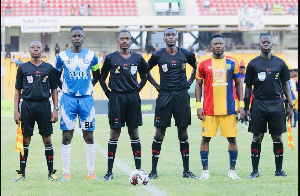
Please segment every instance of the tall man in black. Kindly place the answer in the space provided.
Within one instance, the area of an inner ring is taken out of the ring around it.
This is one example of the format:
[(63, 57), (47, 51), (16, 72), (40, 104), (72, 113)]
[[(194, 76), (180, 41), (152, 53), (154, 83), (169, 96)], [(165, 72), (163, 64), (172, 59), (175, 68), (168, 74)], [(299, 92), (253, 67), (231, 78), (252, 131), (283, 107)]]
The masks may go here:
[[(106, 56), (103, 66), (101, 70), (100, 81), (101, 86), (106, 95), (109, 100), (108, 107), (108, 117), (111, 130), (110, 133), (110, 139), (108, 143), (108, 170), (103, 180), (106, 181), (113, 179), (113, 175), (112, 170), (116, 152), (118, 139), (121, 132), (121, 127), (127, 126), (129, 135), (131, 140), (131, 145), (135, 162), (136, 169), (141, 169), (141, 146), (139, 137), (138, 126), (142, 126), (141, 101), (139, 94), (140, 90), (145, 86), (147, 79), (146, 75), (147, 71), (147, 64), (143, 57), (137, 53), (130, 50), (130, 46), (132, 42), (130, 32), (126, 30), (121, 30), (117, 35), (117, 40), (120, 50), (112, 53)], [(110, 72), (109, 84), (110, 92), (105, 82), (109, 72)], [(141, 79), (140, 83), (137, 82), (137, 72), (139, 73)]]
[[(268, 34), (261, 34), (258, 45), (261, 51), (261, 55), (251, 60), (248, 65), (247, 68), (245, 81), (246, 85), (244, 103), (245, 101), (246, 120), (250, 122), (248, 131), (253, 133), (253, 140), (251, 146), (251, 155), (253, 171), (248, 178), (255, 178), (259, 176), (258, 169), (261, 148), (261, 144), (265, 132), (267, 132), (267, 124), (273, 141), (273, 149), (275, 156), (275, 163), (276, 167), (275, 176), (279, 176), (288, 177), (282, 170), (283, 150), (282, 133), (286, 132), (286, 116), (291, 117), (294, 105), (292, 101), (291, 94), (288, 82), (290, 78), (289, 69), (283, 60), (275, 56), (271, 53), (272, 45), (272, 37)], [(286, 98), (286, 108), (284, 109), (283, 103), (280, 97), (282, 90)], [(252, 89), (252, 84), (254, 87), (253, 91), (254, 97), (251, 106), (251, 111), (249, 108), (250, 97)]]
[[(157, 178), (157, 165), (162, 143), (165, 135), (166, 128), (170, 127), (172, 115), (174, 116), (175, 121), (178, 131), (178, 138), (180, 142), (180, 149), (182, 157), (184, 170), (183, 173), (183, 177), (190, 178), (197, 178), (189, 169), (189, 148), (187, 128), (191, 123), (190, 98), (187, 91), (195, 78), (197, 64), (194, 53), (193, 53), (181, 48), (175, 46), (178, 39), (177, 31), (173, 28), (169, 28), (165, 30), (163, 41), (166, 42), (166, 47), (154, 53), (148, 61), (148, 72), (147, 77), (149, 82), (160, 92), (156, 101), (155, 116), (154, 123), (156, 130), (152, 145), (152, 170), (149, 175), (149, 179), (153, 179)], [(159, 86), (150, 73), (150, 70), (158, 64), (160, 75), (160, 84)], [(193, 70), (190, 78), (187, 82), (186, 73), (186, 63), (190, 64), (193, 68)]]
[[(14, 101), (14, 119), (16, 123), (22, 122), (23, 141), (24, 151), (24, 155), (20, 154), (20, 170), (17, 170), (18, 174), (14, 181), (17, 182), (25, 179), (25, 171), (31, 137), (33, 134), (34, 125), (36, 120), (39, 129), (39, 133), (42, 137), (43, 142), (45, 146), (45, 154), (49, 172), (47, 177), (53, 181), (57, 181), (58, 179), (55, 174), (56, 170), (53, 169), (53, 156), (54, 154), (51, 139), (51, 135), (53, 131), (52, 123), (55, 123), (58, 119), (58, 97), (57, 88), (58, 86), (55, 68), (50, 64), (41, 61), (42, 45), (39, 41), (32, 41), (29, 47), (29, 52), (32, 60), (19, 66), (17, 73), (16, 79)], [(49, 101), (50, 95), (50, 88), (54, 107), (52, 114), (51, 112), (51, 105)], [(19, 105), (21, 97), (23, 100), (21, 107), (21, 115), (19, 111)]]

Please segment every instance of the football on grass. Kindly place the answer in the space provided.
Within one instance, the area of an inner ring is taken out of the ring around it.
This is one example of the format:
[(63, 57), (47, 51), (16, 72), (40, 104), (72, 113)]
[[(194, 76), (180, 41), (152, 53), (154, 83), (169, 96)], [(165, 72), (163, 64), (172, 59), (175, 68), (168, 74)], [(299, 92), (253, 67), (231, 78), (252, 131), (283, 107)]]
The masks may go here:
[(148, 177), (147, 173), (144, 170), (140, 169), (135, 169), (137, 170), (133, 170), (130, 175), (129, 180), (132, 185), (144, 185), (148, 184)]

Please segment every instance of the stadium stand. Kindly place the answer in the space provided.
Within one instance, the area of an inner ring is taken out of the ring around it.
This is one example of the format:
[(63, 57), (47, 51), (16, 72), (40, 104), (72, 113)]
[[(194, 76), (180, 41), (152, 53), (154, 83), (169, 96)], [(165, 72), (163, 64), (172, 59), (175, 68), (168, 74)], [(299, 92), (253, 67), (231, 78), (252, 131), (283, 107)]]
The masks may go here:
[[(1, 3), (1, 16), (5, 11), (5, 7), (8, 2), (12, 8), (12, 13), (6, 13), (6, 16), (25, 16), (36, 15), (59, 16), (70, 16), (70, 8), (73, 4), (75, 8), (75, 16), (79, 16), (79, 12), (78, 9), (80, 5), (84, 5), (87, 8), (88, 4), (92, 6), (92, 16), (138, 16), (137, 6), (136, 4), (136, 0), (47, 0), (46, 8), (44, 12), (41, 8), (41, 4), (40, 0), (32, 0), (28, 3), (24, 3), (20, 0), (2, 0)], [(87, 9), (84, 15), (87, 15)]]
[[(28, 3), (25, 3), (21, 0), (2, 0), (1, 3), (1, 16), (5, 11), (5, 7), (8, 2), (12, 8), (12, 13), (6, 13), (6, 16), (19, 16), (36, 15), (59, 16), (70, 16), (70, 7), (74, 4), (75, 11), (75, 15), (79, 17), (78, 7), (83, 4), (86, 8), (89, 4), (92, 6), (92, 16), (139, 16), (138, 8), (136, 0), (47, 0), (46, 10), (44, 12), (41, 8), (41, 4), (40, 0), (32, 0)], [(275, 3), (275, 1), (259, 0), (248, 0), (244, 1), (240, 0), (210, 0), (210, 8), (203, 8), (203, 0), (195, 0), (197, 5), (198, 15), (237, 15), (239, 10), (243, 7), (244, 3), (248, 3), (248, 7), (254, 7), (257, 3), (261, 9), (268, 2), (272, 8)], [(295, 15), (299, 14), (298, 13), (298, 0), (278, 0), (282, 7), (282, 14), (288, 14), (288, 10), (290, 7), (290, 5), (294, 5), (296, 9)], [(264, 14), (273, 14), (273, 10), (271, 8), (270, 12)], [(87, 10), (84, 14), (87, 15)], [(185, 1), (186, 4), (190, 2)]]
[(288, 14), (288, 10), (290, 7), (290, 5), (294, 5), (296, 8), (296, 16), (298, 13), (298, 0), (288, 0), (290, 1), (282, 0), (271, 1), (265, 0), (244, 0), (246, 1), (240, 0), (210, 0), (210, 8), (203, 8), (203, 4), (204, 0), (196, 0), (198, 12), (199, 15), (237, 15), (239, 10), (240, 10), (246, 2), (248, 7), (253, 7), (257, 4), (262, 9), (267, 2), (271, 7), (270, 11), (267, 13), (263, 13), (266, 14), (272, 15), (273, 13), (273, 5), (277, 2), (281, 4), (282, 8), (282, 13), (280, 14)]

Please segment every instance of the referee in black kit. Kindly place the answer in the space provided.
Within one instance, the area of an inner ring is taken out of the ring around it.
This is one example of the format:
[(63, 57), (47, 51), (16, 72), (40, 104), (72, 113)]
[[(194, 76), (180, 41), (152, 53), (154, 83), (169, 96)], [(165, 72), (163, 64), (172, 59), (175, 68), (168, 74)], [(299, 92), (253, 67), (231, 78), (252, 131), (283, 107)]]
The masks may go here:
[[(14, 181), (17, 182), (25, 179), (25, 171), (31, 137), (33, 133), (35, 122), (36, 121), (38, 125), (39, 133), (42, 137), (43, 142), (45, 146), (45, 154), (49, 172), (48, 174), (48, 178), (53, 181), (57, 181), (58, 179), (55, 174), (56, 170), (53, 169), (53, 158), (54, 154), (51, 139), (51, 135), (53, 131), (52, 123), (55, 123), (58, 119), (58, 98), (57, 87), (58, 87), (56, 71), (52, 65), (41, 61), (42, 45), (39, 41), (32, 41), (29, 47), (29, 52), (31, 56), (31, 60), (19, 66), (16, 78), (14, 102), (14, 119), (17, 125), (21, 120), (22, 124), (24, 155), (20, 155), (20, 170), (17, 170), (18, 174)], [(51, 114), (51, 106), (49, 99), (52, 94), (52, 97), (54, 108)], [(23, 100), (21, 107), (21, 115), (19, 111), (19, 105), (21, 97)], [(51, 89), (51, 95), (49, 94)]]
[[(116, 152), (118, 139), (120, 137), (121, 129), (126, 124), (131, 141), (131, 145), (135, 162), (136, 169), (141, 169), (141, 146), (139, 137), (138, 126), (142, 126), (141, 100), (139, 94), (140, 90), (144, 87), (147, 81), (146, 72), (147, 74), (147, 64), (141, 55), (130, 50), (130, 46), (132, 42), (131, 33), (126, 30), (121, 30), (117, 35), (117, 40), (120, 50), (112, 53), (106, 56), (102, 69), (101, 68), (100, 83), (102, 88), (109, 100), (108, 107), (108, 115), (110, 127), (110, 139), (108, 143), (108, 170), (103, 180), (106, 181), (113, 179), (113, 175), (112, 170)], [(109, 84), (110, 92), (105, 82), (109, 72), (110, 72)], [(141, 79), (140, 83), (137, 82), (137, 72), (139, 73)]]
[[(248, 131), (253, 133), (253, 140), (251, 146), (251, 155), (253, 171), (248, 178), (252, 179), (258, 177), (259, 177), (258, 168), (261, 149), (261, 144), (265, 132), (267, 132), (267, 125), (273, 141), (273, 149), (275, 157), (275, 163), (276, 167), (275, 176), (288, 177), (283, 170), (282, 172), (283, 151), (282, 133), (286, 132), (286, 116), (291, 117), (294, 105), (292, 101), (291, 94), (288, 82), (290, 79), (289, 69), (283, 60), (275, 56), (271, 52), (272, 46), (273, 44), (271, 35), (267, 34), (261, 34), (260, 36), (258, 45), (261, 51), (261, 55), (250, 61), (247, 67), (245, 81), (246, 85), (244, 103), (245, 101), (246, 120), (250, 121)], [(254, 98), (251, 105), (251, 110), (249, 110), (250, 94), (251, 96), (252, 84), (255, 88), (253, 90)], [(283, 102), (280, 96), (282, 91), (287, 99), (286, 100), (286, 107), (284, 110)]]
[[(157, 165), (161, 149), (161, 147), (165, 134), (166, 128), (170, 127), (172, 115), (174, 116), (175, 122), (175, 126), (177, 126), (178, 133), (178, 137), (180, 144), (180, 148), (183, 164), (183, 177), (188, 178), (197, 178), (189, 169), (189, 148), (187, 128), (191, 123), (191, 119), (190, 98), (188, 93), (188, 89), (192, 83), (194, 81), (197, 67), (197, 62), (195, 56), (195, 54), (184, 49), (177, 47), (176, 44), (178, 37), (177, 31), (173, 28), (167, 28), (164, 33), (164, 37), (163, 39), (167, 47), (155, 52), (148, 61), (149, 71), (158, 64), (160, 76), (160, 84), (159, 86), (150, 73), (147, 74), (148, 81), (160, 92), (156, 101), (155, 116), (154, 123), (156, 130), (152, 145), (152, 170), (149, 175), (149, 179), (153, 179), (157, 178)], [(190, 64), (193, 68), (193, 70), (190, 78), (187, 82), (186, 73), (186, 63)]]

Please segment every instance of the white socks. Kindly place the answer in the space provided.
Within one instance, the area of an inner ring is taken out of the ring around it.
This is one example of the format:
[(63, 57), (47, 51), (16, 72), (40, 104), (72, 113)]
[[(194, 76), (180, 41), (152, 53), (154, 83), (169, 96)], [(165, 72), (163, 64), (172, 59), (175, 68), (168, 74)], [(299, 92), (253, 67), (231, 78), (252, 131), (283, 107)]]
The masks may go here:
[[(87, 160), (88, 174), (88, 175), (94, 172), (95, 154), (95, 144), (86, 144), (85, 142), (85, 148)], [(70, 173), (70, 160), (71, 144), (66, 145), (62, 144), (61, 145), (61, 154), (63, 165), (63, 173)]]
[(88, 175), (94, 172), (95, 155), (95, 144), (89, 144), (85, 143), (85, 147), (87, 160), (88, 174)]
[(63, 165), (63, 172), (64, 174), (68, 173), (69, 175), (70, 171), (70, 156), (71, 148), (71, 144), (66, 145), (62, 144), (61, 145), (61, 154)]

